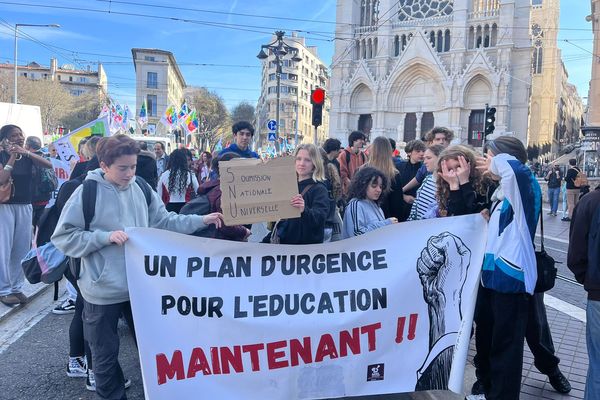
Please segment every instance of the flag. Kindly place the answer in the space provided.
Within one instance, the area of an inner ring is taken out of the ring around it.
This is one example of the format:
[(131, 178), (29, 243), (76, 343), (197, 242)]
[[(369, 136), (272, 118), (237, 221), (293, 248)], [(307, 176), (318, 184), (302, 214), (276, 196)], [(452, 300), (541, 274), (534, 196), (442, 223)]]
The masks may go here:
[(160, 122), (168, 128), (172, 128), (173, 126), (177, 124), (177, 113), (175, 107), (171, 105), (171, 106), (167, 107), (163, 116), (162, 118), (161, 116)]
[(130, 117), (131, 119), (132, 114), (127, 104), (123, 108), (123, 113), (122, 126), (123, 130), (127, 130), (128, 128), (128, 124)]
[(188, 107), (186, 102), (184, 101), (177, 116), (179, 120), (185, 120), (187, 116), (190, 112), (189, 107)]
[(215, 146), (215, 151), (219, 152), (222, 151), (223, 148), (222, 143), (222, 139), (221, 137)]
[(196, 131), (197, 130), (199, 125), (199, 121), (195, 110), (193, 110), (186, 116), (184, 124), (189, 133)]
[(99, 119), (105, 116), (110, 116), (110, 111), (109, 107), (105, 104), (104, 104), (100, 113), (98, 117), (98, 119)]
[(143, 103), (142, 103), (139, 115), (138, 121), (140, 125), (142, 128), (146, 125), (148, 121), (147, 110), (147, 103), (145, 98)]

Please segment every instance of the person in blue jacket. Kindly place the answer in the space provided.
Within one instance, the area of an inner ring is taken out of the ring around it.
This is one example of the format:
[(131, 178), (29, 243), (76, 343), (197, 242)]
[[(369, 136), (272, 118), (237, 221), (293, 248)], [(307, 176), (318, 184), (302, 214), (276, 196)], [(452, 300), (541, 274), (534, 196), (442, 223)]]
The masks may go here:
[(259, 158), (258, 154), (250, 149), (250, 145), (255, 131), (254, 127), (248, 121), (238, 121), (232, 127), (232, 131), (235, 141), (236, 142), (223, 149), (219, 154), (224, 154), (228, 152), (233, 152), (244, 158)]
[(521, 141), (512, 136), (501, 136), (487, 143), (487, 156), (477, 158), (477, 169), (500, 183), (492, 197), (492, 207), (490, 211), (486, 248), (475, 314), (477, 354), (475, 358), (476, 376), (483, 386), (487, 400), (518, 400), (520, 393), (524, 345), (528, 319), (528, 306), (536, 284), (537, 272), (533, 241), (541, 208), (541, 191), (536, 179), (526, 165), (527, 153)]

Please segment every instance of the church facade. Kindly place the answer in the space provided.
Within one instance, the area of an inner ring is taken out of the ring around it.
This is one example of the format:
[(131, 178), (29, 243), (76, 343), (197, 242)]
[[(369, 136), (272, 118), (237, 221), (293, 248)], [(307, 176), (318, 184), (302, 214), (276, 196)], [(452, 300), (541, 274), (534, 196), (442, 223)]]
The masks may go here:
[(363, 130), (372, 139), (378, 135), (404, 142), (420, 137), (434, 126), (446, 126), (454, 130), (460, 141), (477, 147), (481, 145), (486, 103), (497, 109), (495, 125), (497, 133), (512, 133), (526, 144), (532, 83), (531, 1), (498, 0), (338, 0), (337, 8), (336, 43), (331, 72), (331, 87), (330, 136), (344, 140), (352, 130)]

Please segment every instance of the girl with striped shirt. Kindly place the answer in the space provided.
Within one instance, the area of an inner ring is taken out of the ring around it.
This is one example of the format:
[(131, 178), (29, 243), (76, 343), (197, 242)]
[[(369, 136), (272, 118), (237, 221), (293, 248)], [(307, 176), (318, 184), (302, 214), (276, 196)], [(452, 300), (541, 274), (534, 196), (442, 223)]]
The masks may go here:
[(437, 188), (437, 172), (438, 158), (441, 152), (445, 148), (441, 145), (432, 145), (427, 148), (424, 155), (424, 163), (427, 169), (428, 174), (421, 185), (417, 192), (417, 196), (412, 206), (410, 215), (408, 219), (410, 221), (423, 219), (436, 218), (438, 215), (438, 205), (436, 196)]

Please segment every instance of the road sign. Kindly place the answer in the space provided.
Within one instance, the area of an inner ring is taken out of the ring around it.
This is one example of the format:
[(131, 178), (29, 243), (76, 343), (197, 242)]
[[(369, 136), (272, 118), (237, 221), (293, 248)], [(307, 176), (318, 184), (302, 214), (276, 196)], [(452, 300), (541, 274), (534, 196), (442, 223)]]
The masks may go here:
[(275, 131), (277, 127), (277, 121), (273, 119), (270, 119), (267, 124), (268, 129), (271, 131)]
[[(269, 132), (268, 135), (268, 141), (276, 141), (276, 133), (274, 132)], [(274, 121), (273, 119), (272, 121)]]

